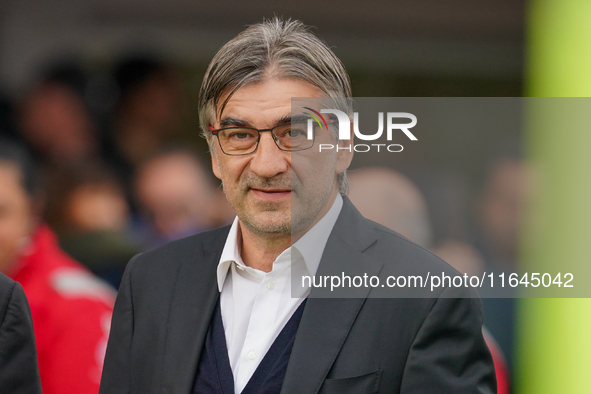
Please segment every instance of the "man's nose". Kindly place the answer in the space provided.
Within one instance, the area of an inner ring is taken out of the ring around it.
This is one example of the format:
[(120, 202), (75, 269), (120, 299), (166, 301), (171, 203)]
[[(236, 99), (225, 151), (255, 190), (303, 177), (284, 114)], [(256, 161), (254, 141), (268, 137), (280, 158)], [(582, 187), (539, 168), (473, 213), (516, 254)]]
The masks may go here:
[(263, 177), (269, 178), (289, 170), (288, 152), (280, 150), (273, 139), (273, 135), (269, 132), (264, 132), (260, 134), (259, 143), (250, 165), (251, 170), (260, 176)]

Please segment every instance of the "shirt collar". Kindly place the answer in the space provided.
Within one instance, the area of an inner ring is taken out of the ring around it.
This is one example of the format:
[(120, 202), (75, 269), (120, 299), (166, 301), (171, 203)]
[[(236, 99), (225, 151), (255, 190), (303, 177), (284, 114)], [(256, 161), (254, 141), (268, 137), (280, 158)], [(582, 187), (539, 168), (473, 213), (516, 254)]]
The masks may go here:
[[(339, 193), (328, 212), (324, 215), (322, 219), (303, 235), (297, 242), (293, 244), (292, 248), (297, 250), (303, 258), (307, 269), (310, 275), (315, 275), (319, 265), (323, 251), (329, 236), (337, 220), (343, 205), (343, 199)], [(240, 254), (242, 238), (239, 232), (239, 220), (237, 216), (233, 222), (227, 237), (217, 269), (217, 282), (219, 291), (221, 292), (232, 262), (236, 262), (239, 266), (246, 266), (243, 262)]]
[(225, 243), (217, 269), (217, 279), (219, 292), (221, 292), (229, 269), (233, 261), (238, 262), (243, 264), (240, 253), (241, 245), (241, 237), (238, 231), (239, 225), (238, 217), (236, 216), (232, 224)]
[(303, 235), (298, 241), (294, 243), (292, 247), (298, 251), (302, 256), (306, 265), (309, 275), (315, 275), (317, 270), (325, 247), (329, 236), (337, 220), (343, 205), (343, 200), (339, 192), (332, 206), (322, 219)]

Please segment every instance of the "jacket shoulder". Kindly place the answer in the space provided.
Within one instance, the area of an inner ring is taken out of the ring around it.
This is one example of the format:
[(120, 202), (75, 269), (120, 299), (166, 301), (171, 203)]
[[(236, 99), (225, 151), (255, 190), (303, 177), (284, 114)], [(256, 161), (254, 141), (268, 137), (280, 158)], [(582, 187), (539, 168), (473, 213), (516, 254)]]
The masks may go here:
[(400, 269), (399, 261), (404, 266), (410, 268), (414, 271), (427, 272), (443, 272), (448, 275), (461, 275), (458, 271), (439, 257), (424, 247), (415, 243), (393, 230), (370, 220), (366, 219), (373, 227), (377, 234), (378, 240), (373, 246), (375, 254), (383, 257), (388, 256), (392, 258), (382, 259), (386, 265), (394, 265), (396, 269)]
[(200, 258), (211, 253), (221, 252), (229, 232), (230, 226), (224, 227), (203, 232), (170, 242), (157, 248), (141, 253), (133, 257), (130, 261), (128, 269), (133, 271), (133, 274), (137, 276), (136, 271), (140, 271), (148, 275), (155, 275), (155, 277), (165, 278), (178, 271), (183, 262), (188, 260), (199, 261)]

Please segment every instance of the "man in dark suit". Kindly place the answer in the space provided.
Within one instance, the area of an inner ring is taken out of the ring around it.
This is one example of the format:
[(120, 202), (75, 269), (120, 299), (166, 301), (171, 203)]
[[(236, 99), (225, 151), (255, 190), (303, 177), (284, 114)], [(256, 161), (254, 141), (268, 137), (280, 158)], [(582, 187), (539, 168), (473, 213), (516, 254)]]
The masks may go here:
[(338, 299), (310, 285), (297, 285), (304, 276), (324, 277), (342, 273), (352, 276), (376, 276), (385, 283), (388, 277), (440, 272), (450, 276), (458, 273), (436, 257), (392, 231), (363, 218), (346, 197), (346, 171), (352, 159), (351, 140), (338, 141), (340, 149), (318, 152), (319, 143), (335, 143), (335, 134), (326, 128), (315, 129), (314, 140), (306, 139), (305, 126), (292, 112), (292, 96), (317, 99), (351, 97), (350, 81), (339, 59), (299, 22), (274, 19), (250, 27), (220, 49), (209, 66), (201, 90), (199, 106), (201, 126), (211, 150), (213, 169), (238, 217), (231, 226), (179, 240), (136, 257), (128, 264), (116, 303), (101, 385), (101, 393), (495, 393), (494, 367), (481, 333), (482, 315), (481, 302), (470, 293), (441, 288), (424, 297), (396, 298), (369, 286), (336, 292)]
[(19, 394), (41, 394), (41, 386), (37, 361), (37, 356), (31, 315), (26, 297), (20, 285), (0, 272), (0, 391), (4, 393)]

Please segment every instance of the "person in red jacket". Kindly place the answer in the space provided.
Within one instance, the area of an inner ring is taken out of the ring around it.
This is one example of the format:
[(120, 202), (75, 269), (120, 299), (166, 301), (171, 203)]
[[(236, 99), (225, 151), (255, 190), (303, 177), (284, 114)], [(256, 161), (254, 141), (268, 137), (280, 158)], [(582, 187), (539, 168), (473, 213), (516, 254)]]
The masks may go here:
[(36, 219), (35, 198), (38, 192), (30, 162), (23, 150), (15, 144), (0, 141), (0, 232), (0, 270), (22, 285), (30, 305), (37, 347), (39, 367), (42, 387), (45, 394), (70, 393), (89, 394), (98, 392), (103, 360), (107, 342), (115, 294), (114, 290), (60, 250), (55, 236), (51, 230)]

